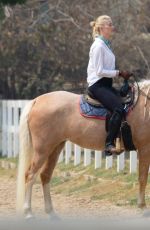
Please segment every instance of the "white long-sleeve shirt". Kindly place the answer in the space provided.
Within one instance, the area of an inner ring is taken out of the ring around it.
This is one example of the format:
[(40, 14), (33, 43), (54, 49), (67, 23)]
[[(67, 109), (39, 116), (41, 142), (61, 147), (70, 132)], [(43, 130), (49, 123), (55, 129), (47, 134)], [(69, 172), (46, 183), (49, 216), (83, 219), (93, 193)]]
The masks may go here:
[(118, 74), (118, 70), (115, 70), (115, 56), (112, 51), (108, 48), (104, 41), (98, 37), (96, 37), (95, 40), (91, 46), (89, 54), (89, 61), (87, 71), (87, 78), (88, 86), (90, 86), (92, 85), (100, 79), (104, 77), (111, 78), (116, 77)]

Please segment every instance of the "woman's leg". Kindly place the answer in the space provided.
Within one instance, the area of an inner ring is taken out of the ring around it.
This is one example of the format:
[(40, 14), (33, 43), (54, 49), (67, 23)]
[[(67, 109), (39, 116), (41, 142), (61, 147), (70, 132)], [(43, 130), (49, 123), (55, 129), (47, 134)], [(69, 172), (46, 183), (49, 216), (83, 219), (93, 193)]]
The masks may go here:
[(112, 90), (111, 92), (111, 88), (102, 87), (98, 87), (100, 86), (94, 84), (94, 85), (89, 88), (89, 89), (97, 100), (99, 100), (106, 108), (112, 112), (112, 115), (109, 122), (108, 127), (108, 131), (105, 145), (106, 147), (106, 151), (110, 153), (116, 153), (117, 151), (114, 141), (117, 136), (118, 133), (120, 128), (121, 122), (123, 116), (124, 108), (121, 102), (121, 101), (120, 97), (116, 95)]
[(106, 107), (109, 111), (113, 112), (116, 109), (118, 109), (122, 111), (123, 110), (123, 106), (121, 100), (121, 98), (112, 91), (111, 88), (103, 87), (98, 87), (100, 86), (95, 84), (90, 87), (89, 86), (89, 90), (97, 100), (101, 102), (105, 108)]

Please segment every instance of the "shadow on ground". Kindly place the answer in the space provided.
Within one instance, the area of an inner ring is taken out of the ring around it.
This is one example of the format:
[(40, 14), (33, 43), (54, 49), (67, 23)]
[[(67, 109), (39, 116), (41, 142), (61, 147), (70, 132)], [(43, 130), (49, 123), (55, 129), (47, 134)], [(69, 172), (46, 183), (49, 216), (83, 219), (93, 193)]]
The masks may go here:
[(57, 221), (53, 221), (39, 216), (33, 219), (27, 220), (22, 219), (18, 219), (14, 217), (7, 219), (6, 217), (2, 218), (1, 216), (0, 221), (0, 230), (13, 230), (11, 229), (18, 230), (34, 230), (32, 229), (41, 230), (51, 230), (49, 229), (56, 230), (84, 230), (82, 229), (91, 230), (95, 230), (94, 229), (98, 230), (102, 229), (109, 230), (109, 229), (113, 230), (130, 229), (134, 230), (139, 230), (143, 229), (146, 230), (150, 228), (150, 210), (148, 210), (142, 214), (144, 215), (127, 218), (123, 217), (108, 217), (101, 218), (103, 217), (97, 218), (84, 218), (86, 219), (78, 218), (67, 218), (63, 217), (61, 220)]

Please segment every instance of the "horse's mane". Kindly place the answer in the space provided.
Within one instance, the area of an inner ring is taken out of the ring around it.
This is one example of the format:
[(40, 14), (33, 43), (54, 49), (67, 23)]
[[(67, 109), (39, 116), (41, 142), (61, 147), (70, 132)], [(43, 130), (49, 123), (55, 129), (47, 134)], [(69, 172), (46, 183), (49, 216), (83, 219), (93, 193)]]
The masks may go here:
[(140, 88), (140, 89), (144, 89), (148, 87), (149, 86), (150, 88), (150, 80), (143, 80), (138, 83)]

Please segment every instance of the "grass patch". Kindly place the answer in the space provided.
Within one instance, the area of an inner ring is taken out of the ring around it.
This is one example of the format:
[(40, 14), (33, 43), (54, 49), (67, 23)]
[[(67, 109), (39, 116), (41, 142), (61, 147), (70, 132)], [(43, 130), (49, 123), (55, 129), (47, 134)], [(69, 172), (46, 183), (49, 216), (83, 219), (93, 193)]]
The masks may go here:
[(80, 164), (76, 166), (75, 167), (72, 160), (69, 164), (61, 163), (60, 163), (55, 167), (57, 168), (61, 171), (68, 171), (68, 170), (72, 171), (79, 172), (83, 170), (85, 170), (85, 168), (83, 164)]
[(128, 201), (130, 206), (136, 206), (137, 204), (137, 198), (133, 197), (131, 197)]
[(16, 178), (17, 172), (17, 170), (15, 169), (6, 169), (0, 168), (0, 176), (6, 177), (9, 178)]
[[(69, 164), (61, 163), (57, 164), (56, 168), (55, 168), (52, 179), (50, 183), (52, 191), (55, 193), (60, 193), (64, 195), (73, 196), (71, 195), (78, 196), (86, 196), (90, 197), (92, 201), (104, 200), (108, 201), (118, 206), (122, 206), (137, 207), (137, 197), (139, 185), (138, 184), (138, 173), (134, 173), (130, 174), (129, 171), (129, 161), (126, 162), (126, 167), (122, 172), (118, 173), (117, 172), (116, 159), (113, 163), (113, 167), (107, 170), (105, 168), (105, 159), (102, 162), (102, 168), (94, 169), (94, 163), (86, 167), (84, 167), (83, 163), (75, 167), (72, 160)], [(0, 168), (0, 176), (4, 176), (16, 178), (17, 173), (17, 169), (4, 169)], [(150, 176), (148, 182), (146, 189), (146, 201), (147, 205), (150, 205)], [(12, 159), (0, 158), (0, 161), (5, 160), (11, 162), (18, 163), (18, 158)]]
[[(130, 174), (129, 169), (129, 162), (126, 162), (126, 168), (121, 172), (117, 174), (117, 169), (116, 162), (113, 163), (113, 167), (107, 170), (105, 168), (105, 159), (102, 163), (102, 168), (94, 170), (94, 164), (88, 165), (90, 166), (85, 167), (81, 164), (75, 167), (72, 162), (67, 165), (63, 163), (57, 165), (54, 175), (56, 171), (58, 176), (62, 171), (77, 173), (74, 179), (72, 177), (65, 183), (59, 184), (56, 188), (56, 193), (61, 193), (66, 195), (85, 196), (89, 196), (93, 200), (106, 200), (118, 206), (126, 206), (135, 208), (137, 206), (138, 182), (138, 173), (134, 173)], [(85, 180), (85, 174), (95, 178), (93, 181), (89, 181)], [(146, 190), (148, 192), (150, 187), (150, 178), (147, 185)], [(147, 205), (150, 205), (150, 199), (146, 198)], [(149, 194), (146, 194), (146, 197), (150, 196)]]
[(92, 183), (87, 181), (88, 182), (85, 182), (78, 186), (74, 186), (74, 187), (68, 189), (68, 194), (71, 195), (77, 193), (75, 194), (79, 193), (77, 194), (81, 193), (85, 193), (83, 192), (88, 191), (86, 190), (92, 186)]
[(8, 158), (4, 156), (1, 156), (0, 158), (0, 162), (3, 161), (11, 162), (14, 163), (18, 164), (18, 160), (19, 158), (18, 157), (14, 157)]
[(69, 181), (69, 178), (64, 178), (60, 176), (54, 176), (51, 180), (50, 185), (51, 183), (52, 188), (53, 187), (63, 184), (65, 182)]

